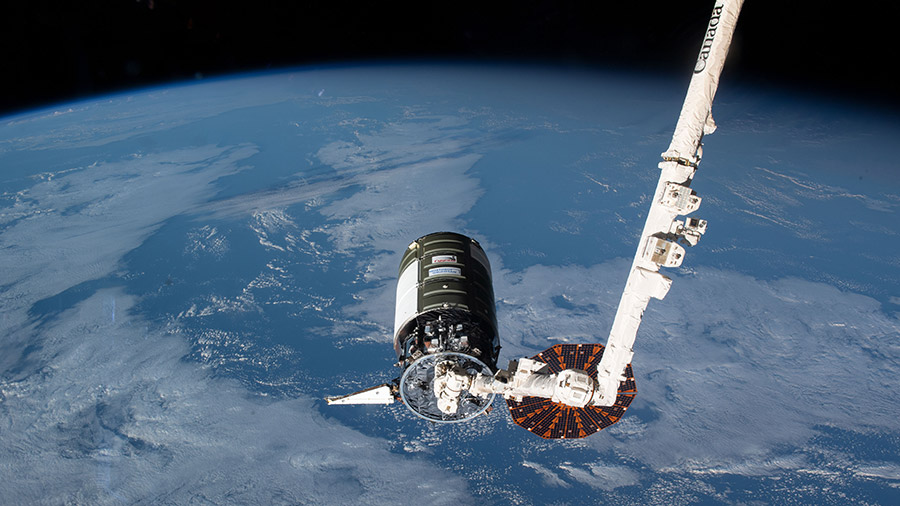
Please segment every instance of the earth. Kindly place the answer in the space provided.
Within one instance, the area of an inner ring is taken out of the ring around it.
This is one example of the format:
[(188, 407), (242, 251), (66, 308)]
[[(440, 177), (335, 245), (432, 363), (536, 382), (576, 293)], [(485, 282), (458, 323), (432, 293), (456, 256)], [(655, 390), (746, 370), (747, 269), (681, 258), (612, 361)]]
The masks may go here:
[(397, 376), (391, 344), (395, 288), (400, 255), (410, 241), (433, 231), (452, 230), (477, 238), (492, 261), (502, 348), (500, 364), (564, 342), (605, 342), (658, 175), (659, 155), (668, 145), (689, 78), (568, 70), (554, 67), (438, 64), (345, 66), (242, 76), (134, 91), (18, 114), (0, 122), (0, 459), (2, 504), (232, 503), (253, 504), (751, 504), (896, 504), (900, 499), (900, 228), (900, 175), (893, 147), (900, 136), (900, 117), (836, 100), (746, 87), (724, 74), (713, 110), (720, 130), (705, 139), (705, 157), (692, 186), (704, 200), (696, 215), (709, 221), (709, 231), (677, 270), (667, 299), (650, 303), (635, 345), (636, 400), (620, 423), (583, 440), (543, 440), (514, 425), (500, 400), (489, 414), (464, 424), (430, 424), (397, 404), (390, 406), (327, 406), (322, 398), (389, 381)]

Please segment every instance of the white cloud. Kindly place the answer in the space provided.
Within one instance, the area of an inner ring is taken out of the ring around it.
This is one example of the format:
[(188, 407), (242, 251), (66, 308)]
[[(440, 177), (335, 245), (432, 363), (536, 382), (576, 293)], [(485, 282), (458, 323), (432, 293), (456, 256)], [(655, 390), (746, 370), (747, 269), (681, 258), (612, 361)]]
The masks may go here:
[[(680, 275), (666, 301), (651, 303), (636, 343), (635, 369), (639, 392), (634, 409), (643, 410), (645, 419), (626, 419), (622, 427), (588, 440), (588, 445), (600, 449), (610, 447), (655, 469), (733, 470), (750, 473), (804, 463), (776, 455), (782, 444), (800, 448), (824, 424), (851, 430), (897, 430), (900, 426), (891, 415), (900, 395), (889, 387), (899, 371), (898, 321), (882, 312), (876, 300), (821, 284), (795, 279), (768, 281), (700, 266), (691, 275)], [(339, 250), (366, 249), (380, 253), (365, 262), (360, 271), (393, 273), (403, 246), (420, 234), (450, 227), (465, 230), (456, 219), (478, 199), (479, 189), (464, 174), (471, 161), (453, 153), (459, 147), (451, 143), (436, 148), (434, 159), (422, 162), (419, 149), (391, 147), (401, 142), (388, 135), (358, 136), (358, 142), (332, 144), (319, 152), (320, 159), (354, 173), (354, 182), (366, 190), (316, 208), (332, 221), (327, 231)], [(504, 358), (530, 355), (558, 342), (605, 342), (627, 273), (628, 262), (620, 259), (588, 267), (536, 265), (518, 273), (504, 270), (501, 256), (492, 255)], [(356, 296), (360, 303), (343, 309), (350, 320), (362, 318), (388, 338), (394, 293), (393, 275), (365, 276)], [(439, 173), (449, 170), (447, 200), (429, 208), (431, 195), (404, 191), (404, 184), (418, 189), (440, 181)], [(806, 192), (805, 182), (766, 172), (767, 176)], [(792, 206), (796, 201), (787, 192), (773, 200), (779, 207)], [(427, 123), (411, 145), (426, 144), (431, 132)], [(833, 199), (847, 197), (840, 189), (826, 188)], [(368, 164), (385, 167), (374, 175), (363, 168)], [(490, 249), (490, 236), (481, 240)]]
[[(305, 397), (276, 402), (249, 393), (236, 382), (212, 378), (209, 368), (183, 359), (190, 351), (177, 326), (167, 336), (130, 314), (135, 300), (116, 288), (99, 289), (70, 309), (38, 322), (29, 318), (31, 304), (83, 283), (115, 274), (122, 257), (152, 235), (166, 219), (196, 210), (213, 194), (212, 181), (237, 170), (237, 162), (257, 152), (253, 147), (207, 147), (102, 163), (40, 179), (3, 212), (7, 226), (2, 233), (2, 319), (7, 338), (0, 368), (5, 371), (0, 390), (0, 466), (16, 471), (0, 488), (0, 502), (6, 504), (75, 502), (97, 504), (124, 502), (301, 503), (329, 504), (401, 502), (413, 494), (424, 503), (451, 504), (469, 501), (464, 480), (417, 459), (392, 454), (389, 442), (364, 436), (321, 417), (313, 401)], [(261, 220), (270, 232), (288, 226), (286, 221)]]
[(330, 236), (330, 242), (338, 252), (347, 252), (364, 246), (379, 251), (402, 251), (410, 241), (427, 233), (461, 224), (457, 217), (469, 210), (483, 193), (475, 179), (464, 175), (480, 157), (472, 154), (450, 158), (439, 157), (423, 162), (406, 164), (396, 167), (358, 176), (354, 181), (365, 188), (344, 199), (335, 201), (318, 209), (331, 222), (323, 230)]
[(17, 381), (0, 383), (3, 401), (0, 405), (0, 462), (14, 467), (15, 479), (6, 479), (0, 491), (0, 502), (57, 504), (69, 501), (96, 504), (142, 501), (184, 503), (194, 502), (270, 504), (274, 503), (359, 504), (401, 503), (412, 494), (425, 504), (455, 504), (468, 501), (464, 480), (433, 468), (423, 460), (392, 454), (388, 442), (365, 436), (322, 418), (310, 398), (274, 401), (251, 395), (235, 381), (210, 378), (210, 371), (181, 358), (190, 351), (183, 339), (151, 330), (140, 320), (123, 316), (111, 321), (108, 302), (114, 299), (119, 315), (128, 315), (134, 300), (117, 289), (104, 289), (60, 316), (42, 332), (52, 337), (44, 341), (44, 370)]
[(698, 461), (692, 461), (676, 467), (664, 469), (670, 472), (679, 472), (686, 471), (696, 474), (706, 474), (713, 475), (730, 474), (746, 476), (769, 476), (784, 471), (792, 471), (805, 469), (808, 465), (803, 456), (797, 455), (756, 458), (752, 457), (730, 463), (719, 463), (710, 466)]
[[(898, 206), (896, 195), (883, 194), (878, 198), (849, 191), (843, 188), (820, 183), (802, 173), (786, 174), (767, 168), (757, 167), (738, 179), (728, 180), (722, 183), (744, 206), (728, 205), (719, 198), (723, 211), (729, 213), (742, 213), (753, 218), (742, 218), (751, 221), (762, 221), (786, 229), (799, 238), (821, 241), (839, 241), (842, 237), (828, 223), (814, 217), (813, 213), (797, 211), (812, 202), (827, 201), (832, 208), (858, 209), (857, 205), (883, 213), (893, 213)], [(859, 227), (874, 227), (865, 220)]]
[(855, 469), (855, 474), (859, 476), (886, 479), (884, 480), (900, 481), (900, 465), (889, 463), (878, 463), (880, 464), (860, 466)]
[(27, 332), (20, 334), (17, 330), (27, 326), (30, 305), (85, 282), (103, 278), (115, 273), (124, 254), (137, 247), (169, 218), (191, 210), (214, 194), (213, 181), (238, 170), (237, 163), (255, 154), (257, 150), (250, 146), (224, 147), (207, 146), (131, 158), (114, 162), (100, 162), (39, 180), (25, 191), (20, 191), (12, 205), (3, 209), (0, 220), (7, 225), (0, 237), (0, 247), (5, 252), (0, 257), (0, 285), (4, 286), (0, 308), (4, 324), (10, 334), (0, 366), (8, 366), (17, 362), (20, 358), (13, 350), (32, 337)]
[(522, 461), (522, 466), (532, 469), (541, 477), (543, 482), (547, 485), (568, 488), (572, 485), (561, 478), (557, 473), (538, 463), (529, 461)]
[[(125, 501), (185, 502), (190, 499), (218, 502), (399, 502), (407, 499), (408, 474), (441, 477), (422, 481), (414, 494), (427, 503), (468, 501), (462, 480), (422, 461), (390, 454), (386, 442), (362, 436), (321, 418), (310, 399), (276, 402), (252, 396), (235, 383), (211, 378), (202, 366), (180, 360), (188, 352), (182, 339), (147, 330), (145, 322), (126, 315), (132, 299), (117, 290), (102, 290), (42, 328), (35, 361), (0, 385), (0, 463), (22, 471), (7, 495), (26, 502), (60, 502), (61, 497), (87, 503)], [(123, 254), (138, 246), (167, 218), (193, 211), (214, 218), (247, 218), (271, 255), (292, 250), (327, 256), (310, 237), (322, 231), (339, 253), (372, 253), (360, 261), (355, 305), (343, 308), (344, 320), (333, 322), (339, 332), (351, 326), (389, 337), (398, 252), (419, 235), (441, 229), (465, 230), (461, 219), (483, 192), (467, 171), (478, 161), (476, 137), (466, 138), (464, 122), (435, 116), (408, 123), (385, 123), (376, 131), (324, 146), (316, 155), (339, 172), (326, 180), (293, 182), (276, 189), (207, 204), (212, 180), (237, 170), (237, 163), (255, 153), (255, 147), (206, 148), (155, 155), (46, 175), (0, 217), (8, 227), (2, 234), (3, 322), (19, 344), (34, 342), (36, 327), (28, 320), (27, 305), (70, 287), (114, 273)], [(585, 441), (581, 447), (614, 452), (655, 470), (756, 476), (809, 466), (803, 459), (778, 456), (781, 446), (802, 447), (822, 424), (845, 429), (897, 430), (895, 378), (900, 374), (897, 320), (881, 312), (876, 301), (822, 284), (796, 280), (765, 281), (698, 266), (692, 275), (678, 277), (668, 299), (651, 303), (636, 344), (637, 401), (622, 423)], [(492, 255), (504, 353), (509, 358), (532, 354), (558, 342), (605, 342), (629, 263), (621, 259), (589, 267), (536, 265), (518, 273), (503, 269), (502, 257)], [(563, 487), (580, 483), (603, 491), (638, 483), (640, 475), (624, 466), (563, 464), (558, 471), (530, 460), (522, 463), (551, 485)], [(759, 201), (742, 186), (749, 208), (769, 219), (798, 204), (797, 195), (778, 187)], [(323, 228), (301, 231), (283, 209), (303, 203), (329, 220)], [(251, 292), (247, 298), (214, 295), (193, 314), (256, 306)], [(759, 174), (799, 192), (824, 190), (770, 171)], [(825, 187), (832, 199), (852, 199), (876, 209), (896, 207)], [(894, 477), (896, 471), (888, 465), (855, 466), (860, 476)], [(777, 223), (799, 234), (816, 234), (803, 217)], [(362, 189), (337, 201), (326, 197), (353, 185)], [(0, 368), (23, 366), (16, 355), (0, 358)], [(244, 288), (279, 282), (269, 272)], [(61, 132), (60, 143), (82, 142), (76, 132)], [(21, 141), (20, 147), (47, 142), (47, 138)]]
[[(41, 150), (77, 147), (95, 147), (154, 132), (163, 131), (241, 108), (271, 104), (297, 98), (296, 83), (282, 75), (275, 75), (214, 82), (206, 82), (199, 86), (195, 84), (137, 91), (109, 96), (103, 99), (74, 104), (65, 110), (44, 110), (9, 118), (0, 124), (0, 154), (12, 151)], [(316, 78), (302, 72), (298, 78)], [(253, 93), (246, 93), (246, 87), (252, 87)]]
[(597, 463), (587, 465), (587, 468), (583, 468), (572, 465), (565, 464), (558, 466), (564, 471), (574, 480), (594, 488), (609, 491), (621, 487), (639, 484), (639, 476), (637, 472), (624, 466), (608, 465)]
[[(760, 461), (771, 463), (780, 446), (802, 447), (816, 432), (816, 426), (828, 425), (848, 430), (899, 430), (894, 407), (900, 403), (894, 380), (900, 373), (900, 321), (882, 312), (878, 301), (823, 284), (794, 279), (766, 281), (705, 267), (696, 269), (694, 275), (677, 277), (667, 299), (650, 303), (635, 345), (634, 369), (639, 393), (632, 409), (643, 410), (646, 421), (587, 440), (595, 449), (606, 449), (610, 446), (656, 469), (728, 467)], [(586, 268), (533, 266), (520, 273), (500, 273), (495, 285), (505, 350), (510, 355), (528, 355), (564, 340), (605, 342), (627, 265), (620, 260)], [(563, 295), (572, 308), (558, 308), (553, 299)]]
[[(483, 193), (476, 179), (466, 174), (481, 156), (467, 152), (474, 143), (461, 134), (464, 122), (451, 117), (428, 117), (424, 122), (386, 124), (377, 134), (358, 134), (356, 143), (335, 142), (320, 149), (317, 155), (320, 160), (340, 170), (342, 180), (362, 188), (349, 196), (314, 208), (328, 220), (326, 225), (315, 230), (327, 234), (332, 253), (347, 254), (364, 251), (373, 253), (359, 260), (357, 280), (365, 282), (355, 298), (359, 301), (343, 311), (351, 322), (365, 321), (363, 331), (367, 334), (375, 333), (374, 339), (390, 340), (392, 321), (383, 317), (394, 312), (394, 278), (401, 253), (411, 241), (425, 234), (442, 230), (459, 230), (464, 224), (458, 218), (474, 206)], [(338, 325), (336, 332), (347, 330)]]
[(208, 226), (199, 227), (188, 232), (188, 243), (184, 250), (185, 253), (193, 256), (194, 258), (198, 258), (202, 255), (209, 255), (216, 259), (220, 259), (225, 256), (229, 249), (228, 239), (215, 228)]

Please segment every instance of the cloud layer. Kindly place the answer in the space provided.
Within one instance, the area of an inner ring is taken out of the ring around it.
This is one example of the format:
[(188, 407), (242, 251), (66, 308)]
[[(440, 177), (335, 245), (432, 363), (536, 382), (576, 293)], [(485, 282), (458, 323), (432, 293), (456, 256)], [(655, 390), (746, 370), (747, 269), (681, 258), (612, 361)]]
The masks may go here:
[[(437, 464), (432, 449), (469, 456), (443, 439), (452, 429), (424, 428), (422, 441), (408, 435), (401, 455), (395, 443), (363, 435), (321, 415), (315, 402), (305, 395), (277, 402), (216, 374), (216, 360), (232, 360), (237, 368), (273, 350), (228, 355), (230, 342), (244, 347), (243, 338), (206, 324), (208, 315), (263, 311), (265, 290), (288, 286), (285, 258), (303, 254), (324, 270), (338, 258), (355, 261), (356, 279), (347, 286), (354, 303), (334, 304), (334, 295), (307, 293), (300, 311), (322, 312), (334, 337), (390, 341), (398, 253), (414, 238), (434, 230), (452, 229), (479, 236), (492, 259), (505, 359), (527, 356), (558, 342), (605, 342), (629, 262), (598, 256), (594, 265), (534, 265), (516, 270), (504, 266), (504, 250), (492, 243), (491, 224), (470, 224), (464, 220), (486, 191), (471, 172), (491, 150), (496, 132), (512, 128), (567, 133), (547, 118), (508, 118), (487, 110), (460, 109), (456, 115), (421, 114), (412, 107), (387, 120), (339, 112), (341, 134), (309, 155), (335, 172), (285, 181), (266, 190), (210, 202), (217, 179), (240, 172), (240, 164), (259, 152), (255, 145), (215, 145), (132, 156), (35, 176), (0, 213), (0, 303), (5, 342), (0, 364), (0, 467), (17, 478), (0, 489), (0, 502), (118, 502), (399, 503), (413, 495), (425, 503), (469, 503), (472, 483), (504, 482), (502, 464), (463, 479), (468, 469)], [(637, 400), (622, 422), (595, 437), (566, 446), (528, 443), (529, 452), (505, 464), (522, 489), (534, 475), (553, 488), (613, 493), (666, 476), (676, 481), (732, 474), (755, 478), (785, 472), (828, 473), (804, 449), (824, 427), (850, 431), (896, 434), (897, 378), (900, 374), (900, 325), (873, 299), (822, 283), (790, 278), (762, 280), (727, 270), (696, 265), (678, 272), (668, 299), (651, 303), (636, 343)], [(169, 316), (170, 325), (162, 330), (133, 313), (139, 301), (119, 288), (123, 257), (149, 239), (169, 218), (191, 216), (188, 247), (174, 246), (173, 257), (225, 259), (237, 245), (221, 222), (241, 227), (259, 245), (265, 269), (234, 293), (211, 292)], [(733, 210), (805, 238), (820, 240), (819, 225), (795, 211), (803, 199), (852, 203), (877, 214), (896, 212), (896, 200), (869, 197), (832, 185), (817, 186), (791, 172), (757, 169), (751, 182), (729, 188), (743, 205)], [(0, 147), (0, 153), (49, 146), (103, 145), (135, 134), (76, 110), (61, 112), (88, 122), (19, 138)], [(843, 473), (897, 484), (897, 463), (845, 455), (832, 461)], [(215, 116), (221, 95), (180, 115), (156, 117), (153, 96), (141, 107), (150, 119), (127, 116), (118, 126), (152, 123), (163, 130), (188, 121), (190, 114)], [(557, 234), (576, 234), (591, 221), (575, 211), (565, 212), (573, 221), (555, 225)], [(487, 432), (510, 425), (500, 409), (472, 431)], [(325, 93), (319, 104), (327, 108), (366, 101), (361, 96), (330, 99)], [(291, 95), (276, 85), (271, 97), (234, 106), (264, 105)], [(184, 336), (190, 317), (209, 329), (197, 335)], [(632, 118), (632, 111), (621, 108), (609, 122)], [(299, 212), (316, 216), (315, 225), (300, 224)], [(618, 188), (584, 175), (608, 193)], [(203, 364), (183, 359), (191, 352), (201, 353)]]
[[(242, 146), (230, 148), (214, 147), (172, 152), (89, 166), (65, 173), (44, 175), (4, 211), (3, 272), (4, 377), (0, 384), (0, 463), (14, 478), (0, 487), (0, 503), (58, 503), (69, 501), (97, 504), (146, 501), (183, 503), (193, 501), (259, 503), (370, 504), (402, 502), (411, 493), (432, 504), (468, 503), (467, 484), (460, 478), (447, 475), (421, 459), (394, 455), (386, 442), (364, 436), (321, 417), (309, 397), (275, 401), (249, 393), (235, 381), (213, 378), (210, 369), (183, 359), (190, 351), (175, 325), (169, 334), (131, 314), (136, 300), (117, 287), (87, 286), (83, 295), (60, 302), (61, 312), (31, 313), (33, 303), (115, 274), (123, 256), (152, 235), (168, 218), (196, 210), (212, 195), (211, 181), (237, 171), (237, 162), (255, 153), (254, 147)], [(224, 238), (200, 226), (197, 237), (219, 255)]]

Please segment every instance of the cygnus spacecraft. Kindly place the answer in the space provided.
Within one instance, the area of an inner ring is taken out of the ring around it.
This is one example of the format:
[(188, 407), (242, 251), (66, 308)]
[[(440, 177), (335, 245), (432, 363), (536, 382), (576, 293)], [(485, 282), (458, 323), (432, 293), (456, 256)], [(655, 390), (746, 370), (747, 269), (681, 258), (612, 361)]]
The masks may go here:
[(402, 373), (395, 381), (355, 393), (327, 398), (328, 404), (389, 404), (399, 399), (418, 416), (434, 422), (464, 422), (488, 410), (495, 396), (503, 396), (515, 423), (546, 439), (583, 438), (617, 422), (624, 414), (637, 393), (632, 367), (633, 345), (644, 312), (651, 298), (663, 299), (673, 280), (660, 273), (660, 267), (680, 267), (687, 247), (695, 245), (706, 230), (707, 221), (689, 216), (702, 202), (690, 186), (702, 156), (702, 138), (715, 130), (711, 107), (743, 0), (716, 0), (671, 143), (659, 162), (660, 176), (620, 302), (605, 346), (600, 344), (557, 344), (534, 356), (511, 361), (505, 370), (497, 367), (500, 348), (490, 263), (478, 241), (452, 231), (429, 234), (412, 242), (401, 259), (396, 297), (394, 347)]

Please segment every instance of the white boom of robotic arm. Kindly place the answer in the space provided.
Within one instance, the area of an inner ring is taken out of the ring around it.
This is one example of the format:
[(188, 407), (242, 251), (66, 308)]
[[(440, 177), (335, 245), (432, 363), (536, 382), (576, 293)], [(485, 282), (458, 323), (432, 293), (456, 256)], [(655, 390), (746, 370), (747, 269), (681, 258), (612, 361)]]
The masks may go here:
[(711, 112), (713, 100), (743, 0), (718, 0), (713, 8), (694, 71), (668, 150), (662, 154), (661, 171), (647, 218), (601, 360), (597, 367), (597, 382), (583, 371), (568, 369), (554, 375), (541, 368), (544, 364), (527, 359), (519, 359), (517, 368), (499, 372), (492, 377), (479, 374), (474, 377), (448, 368), (437, 373), (434, 388), (442, 410), (449, 413), (455, 411), (455, 401), (460, 391), (465, 390), (478, 395), (493, 393), (518, 400), (525, 396), (542, 397), (574, 407), (595, 406), (611, 406), (615, 404), (620, 382), (625, 380), (625, 372), (635, 352), (632, 347), (649, 299), (663, 299), (673, 281), (659, 272), (659, 267), (679, 267), (684, 257), (684, 249), (680, 244), (695, 245), (706, 230), (706, 221), (695, 218), (675, 219), (693, 213), (700, 205), (700, 199), (689, 186), (700, 162), (702, 138), (716, 129)]
[(519, 400), (526, 396), (547, 398), (574, 407), (615, 405), (620, 382), (625, 381), (626, 368), (632, 362), (634, 341), (644, 312), (651, 298), (664, 299), (673, 281), (659, 272), (660, 267), (677, 267), (681, 265), (685, 251), (681, 244), (695, 246), (706, 229), (706, 221), (695, 218), (675, 219), (692, 213), (699, 207), (701, 200), (689, 187), (700, 161), (702, 137), (716, 130), (710, 111), (743, 0), (718, 0), (713, 9), (683, 106), (668, 150), (662, 154), (661, 173), (603, 355), (597, 367), (596, 382), (584, 371), (569, 369), (553, 374), (544, 368), (545, 364), (528, 359), (521, 359), (507, 371), (502, 370), (493, 376), (467, 374), (451, 367), (438, 368), (434, 388), (441, 410), (447, 413), (454, 413), (460, 392), (466, 390), (473, 394), (486, 396), (492, 393)]
[(456, 412), (461, 394), (466, 391), (473, 395), (488, 397), (493, 394), (520, 401), (525, 397), (541, 397), (573, 407), (583, 407), (592, 403), (595, 390), (595, 381), (584, 371), (573, 369), (567, 369), (555, 374), (550, 372), (545, 363), (525, 358), (510, 363), (509, 370), (500, 370), (495, 375), (473, 374), (449, 361), (437, 364), (435, 368), (435, 381), (433, 387), (439, 409), (446, 414), (452, 414)]
[(706, 221), (697, 218), (675, 219), (697, 210), (701, 200), (689, 187), (701, 158), (701, 144), (703, 136), (716, 130), (711, 113), (712, 104), (743, 0), (717, 0), (713, 10), (672, 140), (667, 151), (662, 153), (661, 172), (635, 256), (597, 373), (596, 404), (606, 406), (614, 405), (619, 384), (623, 380), (627, 365), (632, 361), (634, 340), (644, 312), (651, 298), (662, 299), (667, 293), (673, 281), (659, 272), (659, 267), (679, 267), (683, 259), (684, 249), (678, 242), (694, 246), (706, 229)]

